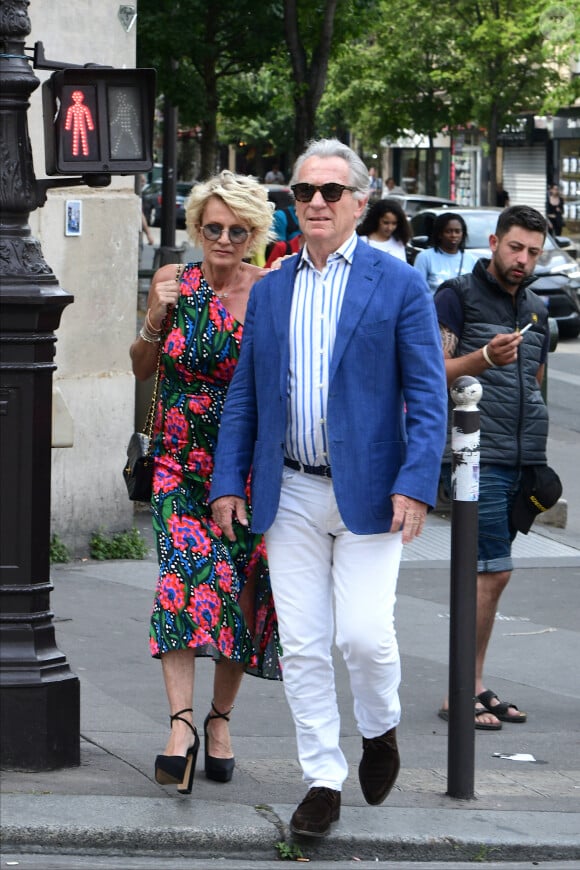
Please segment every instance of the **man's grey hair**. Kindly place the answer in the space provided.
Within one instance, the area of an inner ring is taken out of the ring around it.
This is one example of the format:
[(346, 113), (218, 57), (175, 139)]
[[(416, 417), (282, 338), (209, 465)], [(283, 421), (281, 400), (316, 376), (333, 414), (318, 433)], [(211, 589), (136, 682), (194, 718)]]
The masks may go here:
[(305, 161), (312, 157), (328, 158), (335, 157), (343, 158), (349, 167), (349, 185), (355, 187), (357, 191), (352, 195), (357, 199), (362, 199), (369, 194), (369, 175), (368, 170), (361, 158), (349, 147), (337, 139), (320, 139), (311, 141), (304, 152), (296, 161), (290, 181), (290, 185), (297, 184), (300, 171)]

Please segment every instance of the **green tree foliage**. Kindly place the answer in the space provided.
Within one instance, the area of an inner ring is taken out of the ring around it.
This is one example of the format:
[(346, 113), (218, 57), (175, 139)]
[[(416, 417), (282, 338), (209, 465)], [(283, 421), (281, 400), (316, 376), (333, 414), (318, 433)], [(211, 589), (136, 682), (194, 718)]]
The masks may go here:
[(243, 141), (253, 144), (260, 153), (287, 153), (292, 157), (301, 151), (309, 139), (323, 132), (337, 132), (320, 125), (317, 108), (325, 88), (328, 63), (333, 51), (348, 43), (365, 29), (367, 17), (375, 7), (377, 0), (283, 0), (285, 28), (284, 39), (270, 61), (229, 84), (220, 101), (220, 139), (227, 141)]
[(296, 155), (303, 150), (307, 141), (317, 133), (317, 111), (326, 87), (327, 71), (332, 52), (349, 43), (363, 33), (373, 20), (378, 0), (305, 0), (284, 0), (284, 16), (285, 38), (291, 65), (293, 86), (292, 91), (295, 118), (294, 129), (294, 151)]
[(155, 66), (158, 71), (158, 88), (179, 110), (181, 123), (200, 126), (202, 130), (202, 176), (206, 177), (216, 169), (217, 121), (221, 95), (230, 82), (235, 82), (241, 75), (260, 68), (282, 40), (283, 17), (281, 0), (222, 0), (218, 3), (210, 3), (205, 0), (140, 0), (138, 22), (138, 63), (143, 66)]
[[(559, 80), (552, 82), (552, 87), (543, 94), (542, 111), (548, 114), (556, 114), (559, 109), (577, 102), (580, 97), (580, 76), (578, 72), (580, 61), (580, 0), (566, 0), (565, 4), (555, 4), (547, 3), (539, 18), (540, 31), (545, 39), (545, 51), (548, 64), (559, 73)], [(574, 69), (575, 75), (568, 75)]]
[(381, 141), (412, 133), (432, 139), (439, 131), (475, 124), (488, 138), (494, 183), (497, 134), (521, 112), (554, 112), (577, 99), (580, 79), (570, 80), (570, 62), (579, 45), (580, 0), (476, 0), (262, 0), (222, 0), (219, 5), (202, 0), (139, 0), (139, 63), (159, 68), (159, 90), (179, 107), (181, 123), (202, 126), (202, 174), (214, 171), (218, 122), (221, 142), (251, 143), (261, 153), (300, 152), (310, 137), (351, 131), (365, 150), (376, 150)]
[(486, 132), (490, 155), (491, 201), (495, 200), (497, 138), (502, 129), (520, 113), (540, 113), (557, 95), (566, 102), (573, 98), (574, 85), (569, 83), (570, 63), (562, 64), (563, 57), (572, 55), (579, 20), (577, 0), (568, 0), (562, 6), (571, 11), (576, 6), (575, 14), (570, 17), (567, 27), (549, 27), (555, 5), (549, 0), (457, 0), (451, 4), (459, 25), (453, 48), (454, 54), (463, 61), (444, 81), (452, 99), (463, 106), (469, 117)]
[(441, 4), (425, 0), (410, 10), (408, 0), (380, 0), (373, 17), (373, 29), (362, 36), (357, 42), (341, 46), (331, 64), (328, 87), (323, 100), (323, 112), (340, 110), (349, 126), (360, 141), (370, 147), (382, 137), (397, 137), (410, 130), (425, 136), (443, 129), (450, 121), (449, 103), (441, 85), (442, 71), (449, 65), (449, 23), (443, 15), (436, 15), (434, 10), (440, 11)]
[[(255, 148), (259, 158), (265, 155), (289, 153), (293, 147), (294, 117), (292, 95), (292, 84), (286, 54), (283, 48), (279, 49), (273, 60), (254, 71), (242, 74), (225, 89), (221, 97), (218, 123), (220, 142), (241, 145), (247, 143)], [(260, 158), (258, 159), (255, 172), (261, 174)]]
[[(342, 118), (366, 149), (376, 148), (381, 140), (414, 133), (431, 139), (438, 131), (474, 123), (487, 135), (490, 151), (492, 181), (495, 177), (497, 134), (521, 112), (554, 111), (573, 102), (578, 93), (578, 82), (570, 81), (570, 60), (579, 43), (580, 0), (570, 0), (556, 5), (546, 0), (380, 0), (374, 11), (373, 26), (354, 44), (341, 46), (331, 61), (326, 92), (321, 103), (321, 116), (324, 120)], [(562, 18), (554, 15), (563, 9)]]
[(372, 30), (363, 35), (356, 44), (342, 45), (331, 64), (328, 86), (321, 107), (322, 117), (336, 117), (342, 114), (345, 124), (355, 134), (363, 149), (372, 150), (383, 140), (411, 134), (428, 137), (431, 143), (436, 134), (452, 124), (455, 107), (444, 87), (444, 78), (453, 69), (454, 59), (450, 49), (454, 34), (455, 20), (442, 3), (429, 0), (411, 4), (406, 0), (382, 0), (375, 6)]

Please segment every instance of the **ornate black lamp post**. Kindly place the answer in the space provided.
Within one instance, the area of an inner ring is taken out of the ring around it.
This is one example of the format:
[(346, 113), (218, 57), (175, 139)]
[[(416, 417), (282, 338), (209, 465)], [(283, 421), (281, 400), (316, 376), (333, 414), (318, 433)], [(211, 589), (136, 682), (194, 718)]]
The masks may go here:
[(2, 503), (0, 514), (0, 718), (3, 766), (33, 771), (80, 764), (80, 687), (64, 656), (56, 647), (50, 600), (50, 510), (52, 383), (56, 335), (63, 309), (74, 299), (59, 287), (57, 279), (43, 257), (39, 242), (30, 236), (29, 213), (44, 203), (47, 184), (35, 180), (27, 120), (28, 99), (39, 83), (24, 52), (24, 42), (30, 31), (27, 0), (0, 0), (0, 14), (0, 281), (1, 324), (0, 329), (0, 495)]

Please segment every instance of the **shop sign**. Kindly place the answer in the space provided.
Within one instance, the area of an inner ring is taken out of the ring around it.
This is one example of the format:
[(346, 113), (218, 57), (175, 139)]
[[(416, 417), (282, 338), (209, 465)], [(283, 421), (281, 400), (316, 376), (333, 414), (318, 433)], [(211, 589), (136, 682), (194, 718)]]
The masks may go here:
[(565, 139), (569, 138), (574, 139), (580, 139), (580, 116), (568, 116), (566, 117), (553, 117), (553, 138), (558, 139)]

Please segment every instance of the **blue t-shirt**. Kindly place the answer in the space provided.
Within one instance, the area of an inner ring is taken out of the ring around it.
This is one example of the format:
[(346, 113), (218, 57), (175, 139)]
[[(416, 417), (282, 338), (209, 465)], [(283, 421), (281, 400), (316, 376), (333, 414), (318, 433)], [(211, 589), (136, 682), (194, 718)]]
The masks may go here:
[(439, 285), (447, 280), (472, 271), (477, 261), (476, 257), (468, 251), (449, 254), (434, 248), (428, 248), (419, 252), (413, 264), (424, 276), (433, 294)]

